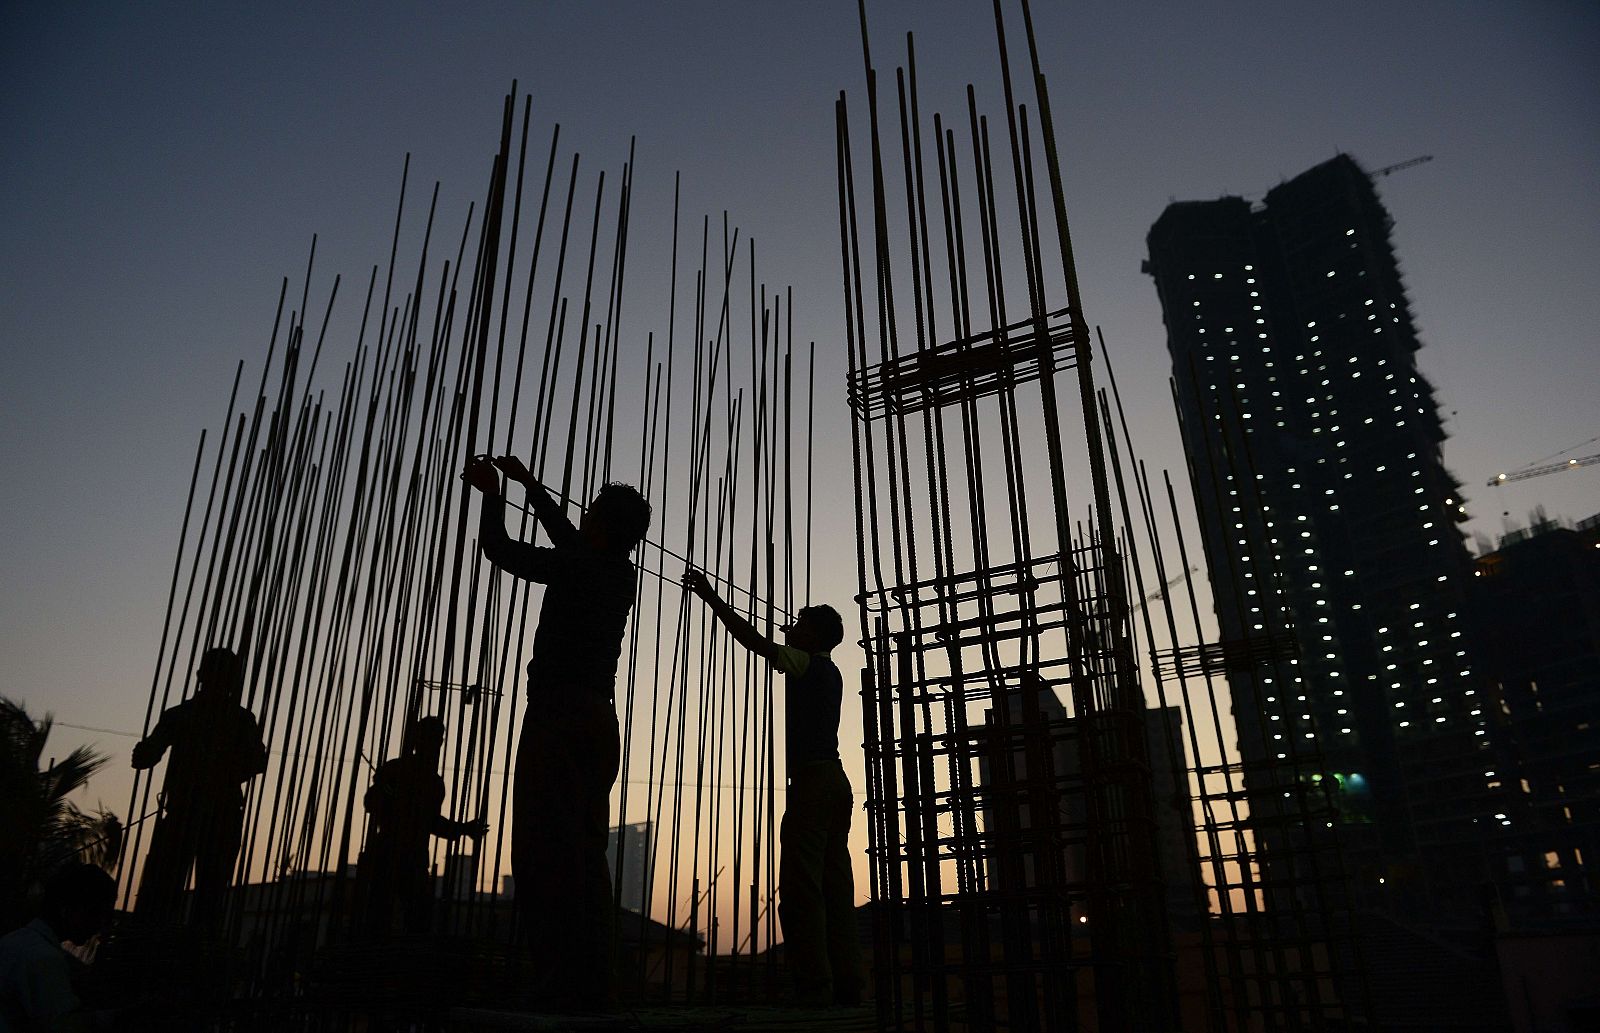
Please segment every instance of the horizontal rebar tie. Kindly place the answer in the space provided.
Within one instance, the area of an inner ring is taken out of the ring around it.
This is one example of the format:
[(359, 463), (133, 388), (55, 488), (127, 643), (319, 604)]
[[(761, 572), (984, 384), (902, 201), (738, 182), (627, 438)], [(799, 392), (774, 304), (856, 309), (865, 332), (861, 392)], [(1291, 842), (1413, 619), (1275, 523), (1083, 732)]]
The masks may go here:
[(1046, 313), (1042, 329), (1033, 318), (897, 357), (858, 370), (851, 378), (849, 395), (850, 407), (867, 419), (893, 414), (907, 414), (986, 396), (1040, 378), (1045, 354), (1052, 356), (1052, 373), (1075, 367), (1075, 358), (1066, 308)]
[(1158, 678), (1164, 681), (1183, 676), (1248, 672), (1261, 665), (1294, 658), (1298, 655), (1296, 640), (1291, 632), (1269, 632), (1265, 634), (1156, 651), (1152, 654)]

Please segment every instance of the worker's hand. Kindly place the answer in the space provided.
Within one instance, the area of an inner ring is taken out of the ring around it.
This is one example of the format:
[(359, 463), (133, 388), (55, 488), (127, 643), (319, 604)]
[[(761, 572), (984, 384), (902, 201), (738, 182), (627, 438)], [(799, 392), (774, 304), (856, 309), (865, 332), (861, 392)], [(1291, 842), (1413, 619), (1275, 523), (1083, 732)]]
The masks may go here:
[(510, 480), (527, 486), (536, 483), (533, 476), (520, 459), (512, 455), (504, 455), (493, 459), (493, 465), (503, 473)]
[(469, 460), (462, 475), (463, 479), (472, 487), (492, 497), (499, 497), (501, 493), (501, 486), (492, 460), (487, 456), (475, 456)]
[(713, 599), (716, 594), (704, 572), (692, 567), (686, 570), (681, 583), (687, 590), (705, 600)]
[(159, 747), (145, 739), (135, 745), (132, 752), (132, 767), (137, 770), (152, 768), (159, 761), (161, 753)]
[(474, 840), (478, 840), (488, 833), (489, 827), (488, 822), (482, 818), (478, 818), (475, 822), (465, 823), (464, 834)]

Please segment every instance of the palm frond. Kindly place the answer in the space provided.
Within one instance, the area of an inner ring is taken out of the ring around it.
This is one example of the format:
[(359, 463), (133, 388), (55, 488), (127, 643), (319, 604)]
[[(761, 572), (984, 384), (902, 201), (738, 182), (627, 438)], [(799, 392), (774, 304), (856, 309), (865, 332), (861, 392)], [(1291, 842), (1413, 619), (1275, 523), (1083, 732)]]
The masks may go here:
[(87, 814), (68, 802), (54, 816), (45, 829), (35, 861), (36, 870), (50, 871), (65, 863), (80, 861), (107, 867), (114, 862), (121, 848), (123, 830), (120, 820), (101, 805), (94, 814)]
[(62, 800), (85, 786), (90, 778), (108, 759), (104, 754), (88, 746), (79, 746), (65, 758), (43, 773), (48, 796), (53, 800)]
[(22, 767), (35, 772), (53, 721), (52, 716), (47, 714), (42, 720), (36, 722), (22, 705), (0, 697), (0, 765)]
[(61, 864), (78, 860), (109, 867), (121, 850), (123, 829), (118, 817), (99, 806), (94, 814), (85, 814), (67, 798), (84, 787), (109, 758), (91, 746), (78, 746), (63, 759), (42, 770), (40, 764), (53, 722), (49, 715), (36, 721), (21, 704), (0, 697), (0, 909), (9, 921), (28, 887), (40, 881)]

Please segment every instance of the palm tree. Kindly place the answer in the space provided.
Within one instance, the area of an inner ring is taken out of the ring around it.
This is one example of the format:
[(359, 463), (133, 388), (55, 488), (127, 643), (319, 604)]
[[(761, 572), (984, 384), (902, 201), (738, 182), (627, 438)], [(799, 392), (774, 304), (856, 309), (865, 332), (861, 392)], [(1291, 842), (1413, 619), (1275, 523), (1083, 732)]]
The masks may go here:
[(8, 929), (20, 922), (26, 897), (58, 866), (70, 861), (82, 861), (107, 867), (115, 863), (121, 846), (122, 827), (117, 817), (100, 806), (95, 814), (86, 814), (68, 800), (107, 760), (106, 756), (87, 746), (80, 746), (62, 760), (41, 769), (40, 762), (54, 720), (48, 713), (37, 723), (21, 705), (0, 697), (0, 921)]

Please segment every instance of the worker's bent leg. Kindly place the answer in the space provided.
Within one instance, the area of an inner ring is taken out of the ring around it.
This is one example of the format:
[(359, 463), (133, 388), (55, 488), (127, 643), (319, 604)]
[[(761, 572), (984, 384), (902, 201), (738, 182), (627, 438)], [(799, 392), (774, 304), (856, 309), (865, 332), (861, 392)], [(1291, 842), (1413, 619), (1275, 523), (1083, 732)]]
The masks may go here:
[(833, 985), (827, 945), (827, 921), (823, 876), (829, 836), (827, 816), (827, 783), (803, 769), (790, 777), (786, 812), (782, 820), (778, 911), (784, 937), (785, 955), (799, 1005), (820, 1005), (832, 1003)]

